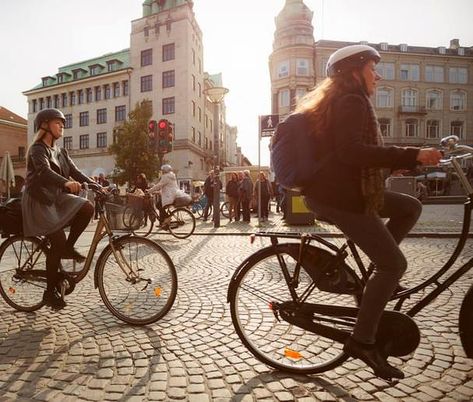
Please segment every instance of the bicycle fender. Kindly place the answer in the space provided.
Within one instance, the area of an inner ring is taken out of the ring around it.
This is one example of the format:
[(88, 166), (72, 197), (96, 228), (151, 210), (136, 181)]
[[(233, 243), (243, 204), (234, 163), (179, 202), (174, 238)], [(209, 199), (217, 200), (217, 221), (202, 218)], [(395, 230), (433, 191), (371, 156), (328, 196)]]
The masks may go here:
[[(97, 289), (98, 287), (98, 271), (97, 267), (101, 264), (103, 259), (104, 259), (106, 254), (111, 247), (109, 243), (102, 251), (99, 256), (95, 265), (94, 276), (94, 288)], [(115, 237), (112, 239), (112, 243), (115, 244), (119, 241), (124, 238), (129, 237), (133, 234), (129, 233), (126, 233), (126, 234), (119, 236)]]

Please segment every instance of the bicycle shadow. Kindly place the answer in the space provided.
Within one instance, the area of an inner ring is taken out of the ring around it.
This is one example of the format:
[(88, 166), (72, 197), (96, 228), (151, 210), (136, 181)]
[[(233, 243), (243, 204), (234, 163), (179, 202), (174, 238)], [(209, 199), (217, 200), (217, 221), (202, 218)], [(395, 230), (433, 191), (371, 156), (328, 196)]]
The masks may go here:
[[(147, 385), (156, 366), (162, 361), (160, 336), (154, 329), (147, 327), (139, 327), (122, 324), (113, 317), (104, 320), (105, 307), (98, 306), (81, 315), (77, 314), (78, 319), (75, 327), (60, 323), (60, 313), (49, 314), (46, 319), (51, 322), (51, 328), (35, 328), (36, 324), (44, 326), (45, 316), (41, 314), (29, 314), (25, 323), (19, 329), (0, 340), (0, 395), (14, 395), (14, 399), (29, 400), (51, 400), (55, 392), (61, 392), (67, 388), (67, 394), (73, 397), (80, 397), (81, 393), (89, 389), (86, 384), (91, 380), (102, 381), (110, 377), (103, 374), (104, 370), (120, 370), (124, 361), (128, 359), (127, 370), (144, 371), (138, 376), (130, 375), (130, 384), (120, 396), (125, 399), (137, 394), (138, 390)], [(129, 353), (127, 342), (133, 343), (134, 351)], [(66, 343), (62, 338), (73, 339)], [(97, 353), (91, 353), (95, 348)], [(147, 360), (146, 366), (142, 360)]]
[(240, 386), (238, 389), (234, 390), (234, 396), (229, 400), (233, 402), (240, 402), (252, 395), (252, 392), (263, 385), (273, 382), (280, 382), (286, 380), (290, 380), (294, 381), (294, 386), (284, 390), (292, 395), (295, 400), (299, 398), (310, 398), (314, 397), (314, 393), (317, 393), (317, 400), (340, 400), (353, 401), (353, 397), (346, 391), (342, 388), (322, 378), (312, 375), (299, 375), (286, 373), (276, 370), (269, 370), (271, 371), (259, 374)]

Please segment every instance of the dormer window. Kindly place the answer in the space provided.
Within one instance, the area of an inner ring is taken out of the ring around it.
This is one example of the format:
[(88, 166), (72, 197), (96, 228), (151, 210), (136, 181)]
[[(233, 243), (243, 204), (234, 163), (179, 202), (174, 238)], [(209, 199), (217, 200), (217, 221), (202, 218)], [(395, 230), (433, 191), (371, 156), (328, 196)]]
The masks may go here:
[(108, 72), (116, 71), (121, 63), (122, 62), (116, 59), (111, 60), (107, 61), (107, 68)]
[(72, 70), (73, 78), (73, 80), (75, 80), (79, 79), (83, 77), (84, 73), (88, 73), (87, 72), (85, 69), (81, 68), (77, 68), (77, 69)]
[(466, 54), (464, 52), (464, 48), (459, 47), (457, 51), (458, 51), (458, 55), (464, 56), (462, 55)]
[(388, 43), (384, 42), (379, 44), (381, 45), (380, 46), (381, 50), (386, 51), (388, 50)]
[(103, 66), (99, 64), (95, 64), (90, 66), (89, 67), (89, 73), (91, 76), (96, 75), (100, 73), (103, 67)]
[(400, 50), (403, 52), (407, 52), (408, 48), (407, 44), (400, 44)]
[(446, 48), (444, 47), (439, 47), (438, 50), (439, 54), (446, 54)]

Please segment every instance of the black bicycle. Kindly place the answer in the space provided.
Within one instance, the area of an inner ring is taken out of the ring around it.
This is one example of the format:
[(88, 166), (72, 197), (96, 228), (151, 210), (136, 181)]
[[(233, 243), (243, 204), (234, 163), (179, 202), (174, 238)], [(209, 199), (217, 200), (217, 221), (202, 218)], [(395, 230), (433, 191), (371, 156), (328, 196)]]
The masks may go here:
[[(271, 246), (261, 249), (246, 259), (236, 270), (231, 280), (228, 291), (232, 322), (243, 344), (261, 361), (277, 369), (301, 374), (318, 373), (337, 367), (349, 357), (342, 350), (345, 341), (353, 329), (364, 287), (373, 269), (372, 265), (364, 262), (353, 242), (346, 240), (340, 247), (314, 234), (306, 235), (262, 232), (252, 236), (268, 237), (271, 241)], [(462, 169), (459, 161), (473, 157), (473, 147), (459, 146), (457, 137), (451, 136), (441, 140), (448, 157), (440, 163), (453, 167), (467, 196), (464, 206), (464, 215), (462, 231), (455, 249), (447, 262), (427, 279), (410, 289), (399, 289), (392, 299), (395, 303), (393, 311), (386, 310), (381, 320), (378, 332), (377, 343), (386, 356), (403, 356), (412, 353), (419, 345), (420, 333), (413, 317), (473, 267), (473, 257), (451, 273), (451, 269), (463, 249), (468, 237), (471, 218), (473, 190)], [(473, 357), (473, 284), (463, 300), (459, 315), (459, 327), (461, 342), (468, 357)], [(349, 253), (355, 262), (360, 276), (347, 264)], [(413, 302), (406, 303), (410, 307), (404, 307), (404, 302), (410, 297), (420, 292), (424, 293)], [(291, 240), (280, 244), (280, 238)], [(428, 291), (428, 286), (433, 286), (434, 290)]]

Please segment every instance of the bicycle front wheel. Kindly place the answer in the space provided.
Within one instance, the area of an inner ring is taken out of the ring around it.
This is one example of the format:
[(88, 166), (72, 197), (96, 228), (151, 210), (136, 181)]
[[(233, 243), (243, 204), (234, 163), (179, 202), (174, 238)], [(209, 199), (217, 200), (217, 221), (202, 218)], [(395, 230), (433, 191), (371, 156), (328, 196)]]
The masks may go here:
[(19, 311), (30, 312), (40, 309), (43, 305), (42, 299), (44, 291), (46, 290), (46, 255), (45, 250), (37, 238), (27, 238), (20, 236), (12, 236), (2, 243), (0, 247), (0, 294), (9, 305)]
[(223, 203), (220, 208), (220, 212), (223, 217), (228, 218), (230, 217), (230, 210), (229, 212), (230, 203), (227, 201)]
[(461, 342), (466, 354), (469, 358), (473, 358), (473, 285), (466, 294), (461, 307), (459, 317), (459, 330)]
[[(301, 374), (319, 373), (336, 367), (346, 360), (347, 356), (342, 349), (342, 344), (285, 321), (278, 312), (277, 307), (294, 301), (284, 275), (282, 265), (287, 266), (287, 271), (292, 278), (294, 274), (299, 244), (281, 244), (262, 250), (249, 260), (235, 279), (229, 291), (229, 298), (232, 322), (242, 342), (254, 356), (264, 363), (280, 370)], [(327, 305), (355, 306), (354, 296), (324, 292), (315, 287), (310, 291), (313, 281), (305, 270), (301, 268), (298, 287), (294, 289), (298, 296), (308, 294), (304, 303)], [(334, 317), (318, 321), (315, 313), (307, 320), (322, 324), (332, 321), (330, 325), (349, 331), (352, 328), (345, 328), (345, 324), (337, 324)]]
[(175, 237), (180, 239), (184, 239), (188, 237), (193, 233), (195, 229), (196, 221), (194, 215), (186, 208), (181, 207), (175, 209), (170, 212), (171, 219), (168, 228), (171, 234)]
[(145, 214), (141, 217), (135, 215), (135, 218), (131, 221), (132, 225), (132, 232), (137, 236), (145, 237), (150, 234), (154, 226), (154, 224), (157, 218), (156, 213), (152, 212), (148, 214)]
[(123, 237), (113, 242), (120, 264), (116, 259), (110, 246), (105, 249), (99, 258), (97, 275), (99, 292), (104, 303), (113, 315), (127, 323), (135, 325), (145, 325), (155, 322), (163, 317), (171, 308), (175, 299), (177, 291), (177, 274), (173, 263), (168, 254), (157, 244), (149, 239), (136, 237)]

